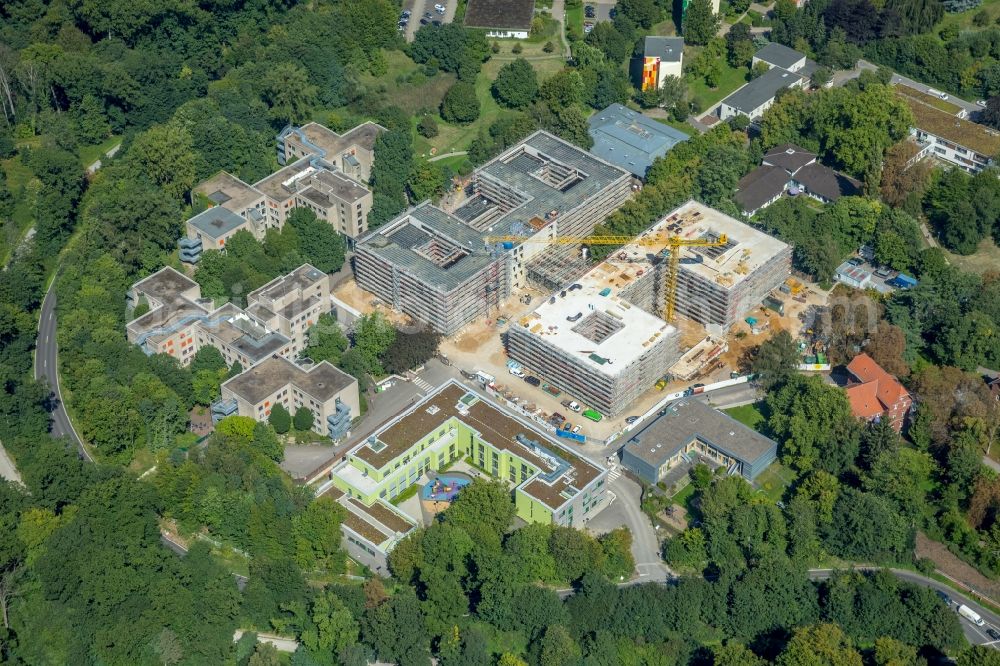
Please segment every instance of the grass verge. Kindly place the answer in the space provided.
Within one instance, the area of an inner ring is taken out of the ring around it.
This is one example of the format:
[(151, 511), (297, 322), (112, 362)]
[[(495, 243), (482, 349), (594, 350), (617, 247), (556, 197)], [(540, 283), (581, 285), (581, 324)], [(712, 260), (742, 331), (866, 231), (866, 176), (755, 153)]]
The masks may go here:
[(747, 70), (743, 68), (734, 68), (722, 61), (722, 74), (716, 88), (710, 88), (703, 78), (688, 77), (688, 86), (691, 97), (699, 102), (703, 110), (710, 110), (731, 93), (746, 83)]

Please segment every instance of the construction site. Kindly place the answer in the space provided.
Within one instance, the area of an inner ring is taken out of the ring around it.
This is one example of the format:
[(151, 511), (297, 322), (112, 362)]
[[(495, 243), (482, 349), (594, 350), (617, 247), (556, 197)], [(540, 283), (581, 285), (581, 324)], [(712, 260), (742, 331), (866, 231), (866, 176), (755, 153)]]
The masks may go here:
[[(689, 345), (682, 345), (673, 322), (675, 313), (703, 326), (709, 334), (722, 335), (773, 290), (779, 288), (790, 272), (791, 247), (705, 205), (689, 201), (579, 278), (573, 272), (579, 263), (572, 254), (564, 255), (565, 276), (577, 280), (558, 291), (508, 330), (506, 344), (509, 356), (605, 414), (617, 415), (666, 374), (688, 380), (729, 349), (723, 340), (706, 335)], [(591, 244), (614, 243), (617, 237), (585, 238)], [(551, 253), (549, 276), (558, 266), (558, 255)], [(572, 236), (550, 242), (572, 242)], [(680, 360), (682, 350), (691, 350)]]
[(580, 281), (554, 294), (533, 312), (523, 317), (508, 330), (507, 348), (509, 356), (604, 414), (618, 414), (663, 375), (679, 356), (677, 328), (612, 293), (606, 274), (598, 268)]
[(779, 288), (790, 275), (792, 252), (791, 246), (725, 214), (695, 201), (689, 201), (669, 214), (638, 237), (634, 243), (615, 253), (610, 262), (621, 268), (621, 275), (630, 276), (626, 299), (654, 313), (668, 298), (661, 290), (670, 282), (660, 274), (669, 267), (670, 238), (691, 239), (725, 239), (724, 243), (678, 246), (674, 304), (677, 313), (703, 325), (711, 334), (722, 335), (767, 297), (771, 291)]
[(360, 239), (356, 247), (355, 275), (358, 284), (394, 309), (426, 323), (443, 335), (451, 336), (476, 319), (495, 315), (499, 306), (513, 291), (527, 287), (526, 270), (534, 256), (545, 253), (544, 244), (490, 241), (495, 235), (523, 239), (551, 239), (561, 236), (587, 234), (631, 196), (631, 175), (546, 132), (538, 131), (474, 172), (469, 194), (454, 211), (446, 211), (426, 201)]

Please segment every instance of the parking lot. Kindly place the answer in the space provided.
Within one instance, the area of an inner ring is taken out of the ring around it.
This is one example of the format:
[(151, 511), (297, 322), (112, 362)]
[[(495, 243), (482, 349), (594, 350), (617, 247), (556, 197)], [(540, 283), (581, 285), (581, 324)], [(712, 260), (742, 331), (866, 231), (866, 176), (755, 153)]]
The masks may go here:
[[(421, 20), (426, 18), (428, 23), (436, 20), (442, 23), (449, 23), (454, 19), (458, 0), (406, 0), (403, 5), (403, 10), (411, 12), (408, 22), (405, 28), (405, 37), (407, 42), (412, 42), (416, 32), (421, 26)], [(442, 13), (436, 10), (434, 5), (442, 5), (446, 10)], [(431, 16), (429, 18), (425, 17), (428, 12)]]
[[(616, 6), (616, 2), (585, 2), (585, 7), (584, 22), (590, 22), (609, 21), (613, 19), (612, 12)], [(593, 6), (595, 17), (588, 17), (586, 7)]]

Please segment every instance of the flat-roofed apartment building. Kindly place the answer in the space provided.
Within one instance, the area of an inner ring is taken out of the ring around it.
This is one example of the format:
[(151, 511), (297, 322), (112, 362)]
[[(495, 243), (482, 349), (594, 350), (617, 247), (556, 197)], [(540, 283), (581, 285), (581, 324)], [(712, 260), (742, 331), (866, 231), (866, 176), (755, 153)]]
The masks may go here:
[(202, 251), (209, 249), (224, 249), (226, 240), (238, 231), (245, 230), (261, 241), (268, 228), (282, 228), (293, 208), (306, 207), (350, 240), (367, 231), (367, 217), (372, 205), (372, 194), (366, 186), (371, 174), (376, 138), (386, 129), (369, 121), (341, 135), (313, 122), (300, 128), (289, 126), (278, 135), (278, 158), (283, 168), (253, 184), (248, 184), (232, 174), (221, 172), (198, 184), (192, 191), (192, 201), (210, 207), (186, 222), (186, 236), (179, 242), (182, 260), (193, 263), (199, 260)]
[(220, 351), (229, 366), (238, 361), (242, 367), (247, 367), (274, 354), (290, 353), (291, 340), (278, 332), (268, 328), (238, 307), (229, 302), (216, 309), (211, 300), (201, 298), (200, 285), (171, 267), (167, 267), (134, 284), (129, 291), (127, 298), (129, 307), (134, 308), (144, 301), (151, 310), (127, 323), (127, 339), (148, 354), (163, 353), (174, 357), (183, 365), (189, 364), (195, 353), (204, 346), (212, 346)]
[(970, 173), (976, 173), (994, 164), (995, 158), (1000, 152), (1000, 132), (965, 119), (963, 109), (947, 101), (903, 85), (896, 85), (896, 92), (899, 98), (907, 104), (913, 115), (913, 125), (910, 131), (912, 139), (920, 149), (911, 160), (915, 161), (931, 156), (957, 166)]
[(199, 284), (169, 266), (133, 285), (128, 294), (129, 307), (134, 308), (144, 301), (151, 309), (127, 324), (127, 338), (148, 354), (165, 353), (187, 366), (199, 349), (209, 346), (218, 349), (228, 366), (238, 363), (247, 370), (223, 384), (222, 399), (211, 405), (214, 421), (235, 414), (265, 420), (275, 402), (281, 402), (293, 413), (299, 406), (306, 405), (314, 413), (314, 430), (338, 440), (348, 434), (352, 419), (360, 415), (357, 381), (326, 362), (307, 369), (292, 362), (307, 346), (307, 331), (330, 306), (330, 284), (328, 275), (307, 264), (249, 293), (246, 310), (229, 302), (215, 309), (210, 299), (202, 299)]
[(151, 310), (127, 324), (128, 339), (149, 354), (168, 353), (186, 365), (199, 348), (208, 345), (217, 348), (230, 366), (237, 361), (245, 368), (275, 354), (294, 357), (306, 347), (306, 331), (322, 314), (330, 311), (330, 283), (327, 274), (306, 263), (289, 274), (275, 279), (248, 295), (248, 304), (245, 310), (231, 303), (215, 308), (209, 299), (202, 299), (199, 284), (171, 267), (166, 267), (133, 285), (127, 295), (131, 309), (144, 300)]
[(281, 356), (271, 356), (223, 383), (221, 387), (222, 402), (235, 402), (239, 414), (263, 421), (267, 419), (275, 405), (280, 404), (293, 415), (301, 406), (313, 413), (313, 431), (338, 439), (347, 433), (352, 417), (360, 415), (359, 393), (357, 380), (326, 361), (304, 368)]
[(554, 238), (558, 236), (584, 236), (631, 196), (631, 174), (544, 131), (538, 131), (477, 170), (472, 177), (473, 196), (451, 215), (425, 202), (357, 240), (354, 270), (358, 284), (396, 309), (426, 323), (443, 335), (452, 335), (469, 322), (494, 310), (514, 289), (526, 286), (526, 265), (546, 248), (544, 244), (514, 242), (505, 247), (486, 247), (486, 236), (514, 236), (520, 238)]
[(606, 262), (596, 267), (567, 289), (556, 292), (534, 311), (508, 329), (507, 348), (509, 356), (557, 385), (581, 401), (608, 415), (618, 414), (655, 383), (680, 356), (676, 329), (660, 318), (634, 305), (623, 297), (632, 281), (625, 268)]
[(464, 386), (455, 380), (449, 380), (406, 411), (385, 424), (347, 453), (345, 460), (332, 470), (332, 484), (350, 498), (365, 506), (387, 503), (415, 484), (425, 475), (460, 459), (471, 458), (474, 464), (512, 489), (518, 517), (526, 521), (580, 527), (604, 507), (607, 470), (567, 449), (544, 433), (483, 395)]

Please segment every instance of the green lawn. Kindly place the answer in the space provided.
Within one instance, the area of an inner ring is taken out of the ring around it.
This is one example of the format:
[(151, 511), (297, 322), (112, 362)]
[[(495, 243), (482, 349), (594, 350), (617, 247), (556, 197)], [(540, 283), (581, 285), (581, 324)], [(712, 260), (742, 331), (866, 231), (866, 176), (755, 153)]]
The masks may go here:
[(579, 6), (571, 9), (567, 9), (565, 13), (566, 17), (566, 30), (575, 29), (578, 35), (583, 35), (583, 29), (584, 9), (582, 4)]
[(85, 168), (102, 158), (104, 154), (116, 145), (120, 143), (123, 138), (119, 135), (114, 135), (99, 144), (91, 146), (82, 147), (78, 149), (78, 153), (81, 163)]
[(765, 418), (758, 407), (757, 403), (753, 404), (747, 405), (721, 410), (730, 416), (748, 427), (756, 430), (760, 430), (759, 426), (764, 423)]
[(672, 119), (662, 118), (655, 118), (654, 120), (678, 130), (679, 131), (684, 133), (689, 136), (692, 136), (697, 132), (692, 126), (685, 122), (679, 122)]
[(468, 158), (464, 155), (458, 155), (435, 161), (434, 163), (440, 166), (449, 168), (453, 172), (457, 173), (460, 167)]
[(688, 509), (690, 500), (696, 491), (694, 484), (690, 483), (677, 493), (671, 498), (673, 503)]
[(747, 70), (743, 68), (732, 68), (724, 60), (722, 64), (723, 71), (717, 88), (709, 88), (703, 78), (686, 77), (690, 95), (700, 103), (703, 110), (708, 110), (714, 107), (723, 99), (747, 82)]
[(785, 467), (778, 462), (774, 462), (758, 476), (754, 484), (767, 498), (773, 502), (780, 501), (783, 497), (786, 489), (796, 480), (796, 473), (790, 469)]
[(982, 241), (974, 254), (966, 256), (954, 254), (944, 249), (948, 261), (966, 272), (971, 272), (980, 274), (990, 271), (1000, 271), (1000, 249), (991, 238), (987, 237)]
[(665, 20), (653, 25), (650, 31), (650, 35), (663, 36), (676, 36), (678, 32), (677, 26), (672, 17), (670, 17)]
[[(984, 0), (980, 6), (961, 13), (945, 13), (941, 21), (935, 25), (930, 34), (938, 38), (941, 29), (948, 25), (953, 25), (957, 27), (959, 32), (968, 31), (987, 30), (993, 28), (1000, 17), (1000, 0)], [(973, 25), (973, 17), (981, 11), (986, 11), (990, 20), (984, 28)]]
[[(500, 116), (511, 112), (500, 107), (494, 98), (491, 91), (492, 84), (501, 67), (511, 61), (512, 57), (494, 57), (484, 64), (481, 72), (477, 78), (475, 86), (481, 109), (479, 118), (474, 122), (467, 125), (460, 125), (448, 123), (437, 117), (439, 128), (439, 134), (430, 140), (416, 135), (414, 145), (417, 155), (430, 156), (431, 148), (435, 149), (435, 154), (444, 154), (452, 152), (466, 150), (473, 139), (478, 135), (480, 128), (486, 128)], [(561, 70), (564, 64), (562, 57), (557, 54), (547, 59), (529, 61), (535, 69), (541, 82)]]

